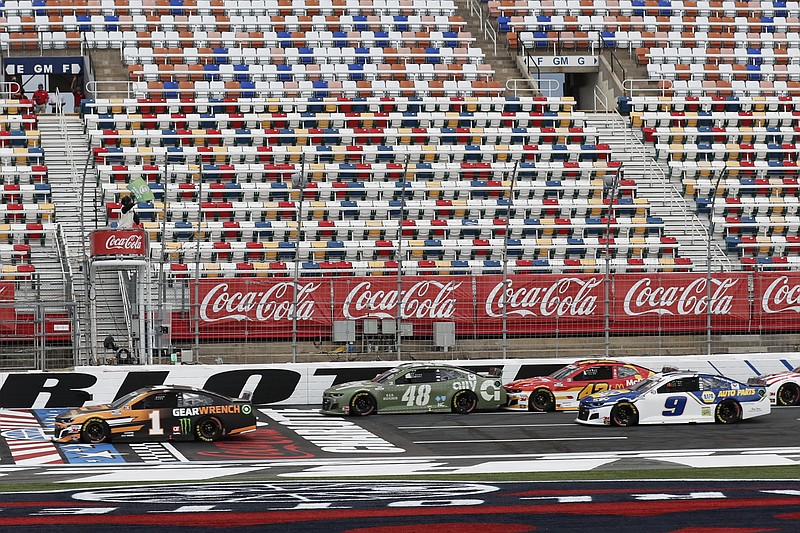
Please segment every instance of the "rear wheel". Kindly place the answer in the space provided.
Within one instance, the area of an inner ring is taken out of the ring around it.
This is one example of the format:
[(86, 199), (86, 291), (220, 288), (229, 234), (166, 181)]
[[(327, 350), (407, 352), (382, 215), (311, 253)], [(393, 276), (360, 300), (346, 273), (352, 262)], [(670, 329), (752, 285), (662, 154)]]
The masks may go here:
[(781, 385), (777, 392), (776, 399), (778, 405), (785, 406), (795, 406), (800, 405), (800, 386), (794, 383), (786, 383)]
[(110, 440), (110, 430), (106, 422), (97, 418), (92, 418), (85, 422), (81, 430), (80, 436), (83, 443), (96, 444), (106, 442)]
[(553, 411), (555, 408), (555, 399), (553, 393), (547, 389), (541, 388), (532, 392), (529, 399), (529, 409), (532, 411), (542, 412)]
[(715, 412), (715, 421), (718, 423), (726, 424), (739, 422), (742, 417), (742, 412), (741, 405), (737, 402), (733, 400), (725, 400), (717, 405)]
[(460, 414), (468, 414), (472, 412), (476, 409), (478, 402), (476, 395), (472, 391), (466, 390), (459, 390), (454, 394), (452, 401), (452, 412)]
[(613, 407), (611, 411), (611, 423), (616, 426), (625, 427), (636, 425), (638, 422), (638, 411), (635, 406), (629, 403), (621, 403)]
[(350, 402), (350, 414), (354, 416), (367, 416), (374, 413), (376, 410), (377, 406), (375, 398), (369, 392), (359, 392), (353, 396)]
[(218, 440), (223, 435), (223, 427), (221, 422), (217, 418), (209, 417), (200, 420), (195, 427), (195, 435), (198, 440), (209, 442)]

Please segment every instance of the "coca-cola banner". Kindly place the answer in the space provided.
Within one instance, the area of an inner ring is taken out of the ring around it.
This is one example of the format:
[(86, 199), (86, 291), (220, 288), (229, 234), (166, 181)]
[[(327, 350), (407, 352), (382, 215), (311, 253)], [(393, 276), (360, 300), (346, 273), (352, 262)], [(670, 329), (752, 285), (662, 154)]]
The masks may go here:
[(507, 276), (505, 282), (502, 275), (482, 276), (476, 288), (476, 330), (484, 334), (496, 332), (503, 319), (505, 302), (505, 318), (509, 334), (529, 333), (585, 331), (590, 332), (602, 331), (604, 324), (604, 300), (603, 275), (571, 275), (535, 274)]
[(10, 281), (0, 281), (0, 331), (13, 331), (15, 328), (15, 314), (16, 316), (14, 305), (14, 283)]
[(687, 273), (662, 273), (653, 275), (627, 274), (614, 276), (612, 299), (614, 307), (612, 319), (612, 332), (672, 331), (700, 331), (706, 329), (709, 294), (712, 325), (715, 329), (740, 329), (749, 327), (750, 312), (747, 277), (747, 273), (728, 273), (723, 276), (712, 276), (710, 290), (707, 275)]
[(787, 329), (788, 326), (796, 330), (800, 317), (800, 272), (759, 272), (754, 274), (754, 316), (756, 324), (762, 329), (775, 330)]
[(93, 257), (114, 255), (133, 256), (145, 256), (146, 250), (145, 231), (138, 229), (134, 230), (97, 230), (91, 233), (91, 254)]
[[(192, 302), (199, 315), (200, 332), (204, 337), (269, 336), (280, 336), (291, 330), (294, 320), (292, 311), (295, 301), (293, 280), (284, 278), (278, 279), (234, 278), (230, 279), (204, 279), (200, 281), (197, 293), (199, 300), (195, 299), (195, 290), (190, 291)], [(309, 326), (325, 325), (325, 332), (329, 335), (331, 319), (330, 281), (317, 278), (301, 278), (297, 284), (297, 322), (299, 330), (307, 330)], [(192, 332), (193, 321), (173, 317), (173, 336), (179, 338)]]
[[(473, 324), (472, 278), (467, 276), (411, 276), (402, 279), (402, 290), (400, 298), (402, 311), (401, 320), (429, 326), (434, 322), (454, 322), (458, 324)], [(397, 278), (389, 276), (361, 277), (335, 278), (333, 285), (336, 302), (335, 320), (392, 319), (397, 318), (398, 294)]]

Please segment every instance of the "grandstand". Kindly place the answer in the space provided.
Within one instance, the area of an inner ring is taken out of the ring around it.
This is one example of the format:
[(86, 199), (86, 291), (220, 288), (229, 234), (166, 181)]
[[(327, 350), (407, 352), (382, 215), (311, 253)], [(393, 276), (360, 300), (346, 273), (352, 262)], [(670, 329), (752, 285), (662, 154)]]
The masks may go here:
[[(166, 0), (5, 0), (0, 8), (0, 40), (6, 76), (0, 101), (0, 246), (2, 284), (14, 297), (0, 299), (5, 365), (41, 368), (106, 359), (103, 339), (110, 335), (139, 352), (141, 362), (177, 349), (194, 349), (196, 360), (280, 361), (329, 357), (350, 340), (366, 354), (390, 353), (432, 358), (444, 350), (470, 357), (489, 349), (506, 355), (623, 353), (688, 353), (794, 342), (787, 317), (770, 324), (755, 307), (763, 271), (794, 271), (800, 249), (797, 123), (800, 112), (800, 8), (796, 2), (639, 0)], [(619, 281), (649, 274), (664, 287), (712, 276), (748, 277), (747, 311), (714, 310), (714, 300), (695, 309), (693, 322), (651, 322), (623, 316)], [(565, 279), (597, 280), (592, 315), (578, 304), (559, 320), (504, 311), (483, 322), (476, 302), (497, 283), (556, 283)], [(350, 286), (372, 278), (385, 291), (407, 292), (420, 281), (463, 284), (453, 315), (422, 318), (372, 294), (366, 314), (349, 314)], [(143, 258), (92, 257), (90, 232), (116, 226), (131, 183), (141, 183), (153, 195), (135, 207), (148, 242)], [(13, 98), (21, 83), (27, 93), (42, 79), (61, 94), (82, 84), (86, 98), (37, 117), (30, 100)], [(216, 302), (230, 312), (227, 320), (204, 313), (213, 283), (227, 282), (251, 299), (281, 292), (270, 304)], [(308, 301), (300, 279), (327, 293), (306, 316), (294, 318), (290, 310)], [(67, 77), (28, 69), (37, 64), (66, 68)], [(453, 332), (458, 342), (438, 344), (438, 330)], [(264, 304), (270, 311), (255, 318), (250, 308)], [(530, 335), (544, 338), (539, 349), (530, 348)]]

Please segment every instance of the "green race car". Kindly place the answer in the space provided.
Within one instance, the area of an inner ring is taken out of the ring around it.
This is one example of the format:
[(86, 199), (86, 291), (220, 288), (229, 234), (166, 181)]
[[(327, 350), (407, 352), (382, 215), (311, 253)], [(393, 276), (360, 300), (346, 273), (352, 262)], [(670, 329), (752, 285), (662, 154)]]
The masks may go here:
[(478, 409), (494, 409), (506, 404), (507, 397), (499, 375), (486, 375), (462, 368), (444, 364), (424, 363), (404, 363), (377, 376), (373, 380), (350, 382), (333, 386), (324, 391), (321, 412), (325, 414), (365, 416), (375, 413), (450, 412), (466, 414)]

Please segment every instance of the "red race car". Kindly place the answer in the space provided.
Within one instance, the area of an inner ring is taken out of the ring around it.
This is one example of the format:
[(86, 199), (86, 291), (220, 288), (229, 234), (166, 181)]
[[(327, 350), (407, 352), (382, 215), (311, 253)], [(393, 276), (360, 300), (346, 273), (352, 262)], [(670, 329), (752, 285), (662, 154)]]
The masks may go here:
[(590, 394), (610, 389), (625, 389), (655, 373), (644, 367), (615, 360), (597, 359), (588, 359), (574, 362), (557, 370), (548, 376), (525, 378), (503, 385), (508, 395), (508, 402), (504, 408), (510, 410), (550, 411), (557, 410), (578, 410), (580, 398)]

